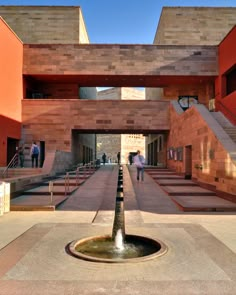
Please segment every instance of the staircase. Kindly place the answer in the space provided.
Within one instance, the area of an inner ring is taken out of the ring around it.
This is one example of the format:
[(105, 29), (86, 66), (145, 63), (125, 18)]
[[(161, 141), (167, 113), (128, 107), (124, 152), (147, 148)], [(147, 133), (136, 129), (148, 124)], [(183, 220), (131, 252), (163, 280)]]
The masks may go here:
[(151, 168), (145, 168), (145, 172), (149, 174), (153, 179), (160, 187), (171, 199), (178, 207), (181, 211), (190, 212), (212, 212), (216, 211), (221, 212), (236, 212), (236, 204), (222, 198), (218, 197), (215, 191), (203, 188), (197, 183), (191, 180), (187, 180), (183, 177), (168, 169)]
[(220, 112), (212, 112), (212, 115), (215, 119), (221, 126), (233, 141), (236, 143), (236, 126), (235, 126)]
[(46, 177), (37, 183), (31, 184), (25, 187), (24, 191), (16, 197), (11, 200), (10, 211), (54, 211), (59, 206), (66, 200), (70, 197), (70, 195), (78, 189), (80, 185), (82, 185), (92, 174), (96, 172), (96, 168), (88, 165), (86, 165), (75, 171), (71, 171), (61, 175), (57, 177)]
[(234, 142), (236, 143), (236, 126), (232, 127), (223, 127), (223, 128), (225, 131)]

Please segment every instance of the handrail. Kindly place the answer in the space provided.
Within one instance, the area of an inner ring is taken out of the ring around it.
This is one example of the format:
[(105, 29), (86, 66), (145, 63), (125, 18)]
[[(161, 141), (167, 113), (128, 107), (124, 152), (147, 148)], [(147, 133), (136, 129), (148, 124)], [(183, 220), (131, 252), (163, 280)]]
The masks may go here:
[[(65, 196), (66, 196), (69, 194), (70, 190), (70, 174), (76, 175), (75, 176), (75, 184), (78, 188), (80, 185), (80, 183), (82, 181), (83, 178), (84, 182), (87, 177), (88, 177), (96, 170), (95, 165), (95, 161), (90, 161), (92, 162), (82, 165), (84, 166), (77, 165), (77, 166), (76, 170), (71, 171), (67, 172), (65, 176), (62, 178), (64, 178)], [(80, 182), (80, 179), (82, 180)], [(82, 179), (81, 178), (81, 177), (82, 175)]]
[(221, 102), (217, 100), (216, 101), (216, 106), (218, 103), (219, 107), (219, 110), (222, 106), (224, 110), (227, 114), (226, 116), (229, 116), (229, 120), (234, 124), (236, 124), (236, 115), (230, 110)]
[(5, 178), (5, 176), (8, 176), (8, 170), (9, 168), (13, 168), (17, 167), (19, 158), (18, 157), (18, 153), (15, 153), (15, 154), (7, 166), (2, 173), (2, 178)]
[(76, 186), (78, 187), (80, 183), (79, 184), (80, 172), (80, 168), (79, 166), (76, 170)]
[(67, 196), (68, 192), (69, 194), (70, 188), (70, 179), (69, 174), (67, 171), (65, 178), (65, 184), (64, 182), (65, 190), (65, 196)]

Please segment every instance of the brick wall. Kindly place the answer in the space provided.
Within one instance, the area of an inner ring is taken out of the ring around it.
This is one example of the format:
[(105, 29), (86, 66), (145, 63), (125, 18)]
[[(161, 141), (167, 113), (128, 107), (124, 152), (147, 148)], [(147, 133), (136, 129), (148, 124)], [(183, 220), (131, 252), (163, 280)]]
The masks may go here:
[(218, 45), (235, 24), (236, 14), (236, 7), (164, 7), (162, 11), (154, 42), (154, 44), (171, 45)]
[(54, 44), (79, 43), (80, 39), (84, 43), (88, 38), (85, 28), (80, 28), (81, 23), (83, 26), (83, 20), (80, 20), (80, 7), (64, 6), (0, 6), (0, 14), (3, 18), (24, 43), (39, 44)]
[(110, 130), (110, 132), (119, 130), (119, 132), (126, 131), (138, 130), (141, 132), (148, 131), (151, 133), (161, 130), (169, 130), (169, 123), (168, 102), (164, 101), (144, 101), (140, 100), (130, 101), (124, 100), (114, 101), (102, 100), (104, 101), (94, 100), (53, 100), (47, 99), (43, 100), (39, 99), (35, 100), (34, 99), (26, 100), (22, 100), (22, 115), (23, 133), (25, 142), (40, 141), (45, 141), (46, 150), (58, 150), (71, 151), (71, 130), (75, 129), (87, 131), (93, 134), (92, 130), (103, 131)]
[[(32, 74), (53, 75), (131, 75), (152, 76), (167, 75), (179, 76), (183, 75), (198, 76), (214, 76), (218, 74), (217, 52), (217, 47), (201, 46), (167, 46), (145, 45), (102, 45), (104, 44), (73, 45), (69, 44), (65, 45), (54, 45), (24, 45), (24, 63), (23, 74), (28, 75)], [(145, 82), (141, 80), (140, 84)]]
[(213, 98), (214, 96), (214, 87), (213, 83), (208, 82), (210, 83), (195, 84), (183, 85), (169, 85), (161, 90), (160, 88), (150, 88), (146, 89), (146, 99), (159, 99), (178, 100), (179, 95), (180, 96), (198, 96), (198, 102), (205, 105), (207, 108), (209, 103), (209, 99)]

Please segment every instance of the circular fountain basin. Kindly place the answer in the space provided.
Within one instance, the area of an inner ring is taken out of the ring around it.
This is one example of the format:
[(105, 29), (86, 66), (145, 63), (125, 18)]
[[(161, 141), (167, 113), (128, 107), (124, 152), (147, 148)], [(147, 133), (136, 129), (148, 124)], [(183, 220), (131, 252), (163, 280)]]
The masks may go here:
[(162, 242), (158, 240), (154, 240), (147, 237), (132, 235), (126, 235), (125, 238), (124, 249), (117, 249), (110, 235), (103, 236), (98, 236), (86, 238), (79, 240), (71, 242), (68, 247), (69, 252), (74, 256), (81, 259), (95, 262), (116, 263), (122, 263), (133, 262), (146, 261), (160, 256), (166, 253), (168, 249), (166, 245)]

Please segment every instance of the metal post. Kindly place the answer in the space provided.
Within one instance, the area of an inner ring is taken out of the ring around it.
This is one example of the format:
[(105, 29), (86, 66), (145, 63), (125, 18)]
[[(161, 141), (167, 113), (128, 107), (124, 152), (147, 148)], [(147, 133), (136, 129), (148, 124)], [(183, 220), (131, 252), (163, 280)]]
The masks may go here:
[(78, 167), (76, 170), (76, 186), (79, 186), (79, 178), (80, 174), (79, 176), (80, 172), (80, 168)]
[(53, 181), (49, 181), (49, 185), (50, 199), (52, 205), (53, 202)]
[(67, 192), (69, 192), (69, 172), (67, 172), (65, 178), (65, 196), (67, 196)]

